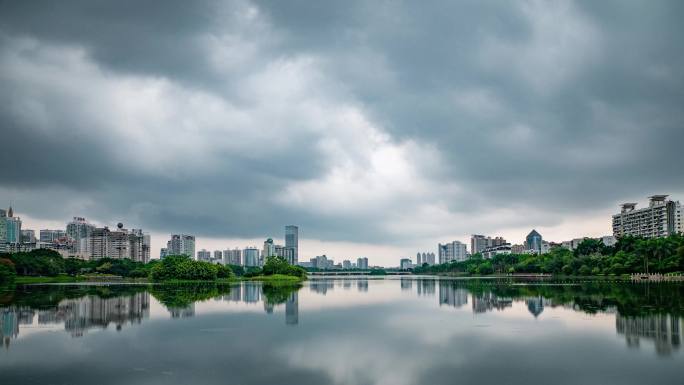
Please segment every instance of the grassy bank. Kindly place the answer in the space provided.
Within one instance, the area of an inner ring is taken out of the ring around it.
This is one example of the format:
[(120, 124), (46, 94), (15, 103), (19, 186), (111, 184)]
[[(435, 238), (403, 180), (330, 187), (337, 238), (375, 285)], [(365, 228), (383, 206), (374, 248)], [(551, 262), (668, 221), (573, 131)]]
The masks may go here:
[(246, 278), (246, 280), (267, 282), (270, 283), (298, 283), (307, 279), (305, 277), (301, 277), (279, 274), (275, 274), (271, 275), (262, 275), (249, 278)]
[(87, 278), (80, 276), (59, 275), (54, 277), (32, 276), (16, 276), (13, 282), (16, 284), (26, 284), (49, 283), (62, 283), (83, 282), (87, 281)]

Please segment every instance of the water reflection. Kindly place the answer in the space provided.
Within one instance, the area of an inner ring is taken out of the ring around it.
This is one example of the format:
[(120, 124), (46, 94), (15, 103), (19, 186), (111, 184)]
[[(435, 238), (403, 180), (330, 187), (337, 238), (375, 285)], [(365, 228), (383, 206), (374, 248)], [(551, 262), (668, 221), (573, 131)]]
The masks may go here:
[[(267, 314), (277, 313), (279, 307), (284, 314), (284, 325), (300, 326), (300, 297), (304, 298), (304, 311), (314, 312), (313, 308), (306, 308), (307, 300), (322, 304), (340, 304), (352, 308), (356, 305), (353, 298), (378, 298), (380, 304), (387, 298), (413, 299), (422, 303), (432, 303), (435, 309), (449, 308), (479, 316), (495, 316), (500, 313), (525, 311), (529, 319), (545, 320), (545, 310), (559, 308), (564, 311), (614, 316), (616, 333), (631, 348), (640, 348), (646, 340), (658, 355), (667, 356), (678, 352), (681, 344), (682, 316), (684, 312), (684, 285), (662, 283), (653, 285), (645, 284), (586, 282), (577, 283), (525, 282), (505, 280), (452, 280), (428, 278), (401, 277), (387, 280), (366, 278), (320, 279), (311, 280), (304, 285), (282, 286), (249, 282), (235, 285), (53, 286), (21, 286), (0, 292), (0, 338), (6, 348), (27, 329), (39, 329), (42, 325), (60, 326), (73, 337), (83, 337), (90, 329), (107, 329), (113, 325), (116, 331), (139, 324), (150, 318), (151, 298), (165, 309), (169, 318), (181, 320), (202, 315), (202, 303), (210, 302), (223, 309), (245, 305), (257, 305)], [(402, 305), (409, 312), (413, 304), (403, 301)], [(355, 285), (358, 292), (349, 293)], [(300, 291), (306, 285), (308, 290)]]

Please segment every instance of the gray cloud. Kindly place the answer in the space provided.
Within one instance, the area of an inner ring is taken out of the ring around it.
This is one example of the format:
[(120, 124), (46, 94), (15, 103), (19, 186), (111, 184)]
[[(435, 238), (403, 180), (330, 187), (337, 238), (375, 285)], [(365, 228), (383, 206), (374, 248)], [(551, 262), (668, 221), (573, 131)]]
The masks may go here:
[[(297, 222), (314, 238), (359, 242), (414, 243), (453, 234), (558, 224), (569, 214), (593, 213), (653, 193), (682, 194), (684, 185), (680, 169), (683, 128), (684, 53), (677, 47), (684, 28), (679, 20), (684, 10), (679, 2), (518, 2), (467, 1), (455, 3), (370, 2), (318, 3), (268, 1), (123, 3), (69, 1), (57, 6), (49, 2), (5, 2), (0, 4), (0, 125), (5, 144), (0, 156), (2, 164), (0, 198), (13, 200), (31, 217), (49, 219), (70, 217), (75, 207), (103, 222), (129, 218), (154, 231), (189, 231), (205, 236), (253, 237), (279, 231), (284, 223)], [(48, 199), (57, 190), (61, 205), (35, 203), (36, 199)], [(501, 207), (515, 208), (526, 215), (495, 215)]]

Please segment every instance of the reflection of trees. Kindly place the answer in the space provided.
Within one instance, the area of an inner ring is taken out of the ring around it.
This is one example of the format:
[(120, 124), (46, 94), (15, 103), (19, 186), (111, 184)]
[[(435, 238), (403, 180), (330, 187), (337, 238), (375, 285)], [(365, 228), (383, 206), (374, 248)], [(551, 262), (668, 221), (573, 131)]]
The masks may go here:
[(207, 300), (229, 294), (231, 290), (231, 285), (211, 283), (191, 283), (187, 284), (150, 285), (150, 293), (163, 305), (168, 309), (173, 318), (182, 318), (194, 316), (194, 304), (197, 302), (207, 301)]

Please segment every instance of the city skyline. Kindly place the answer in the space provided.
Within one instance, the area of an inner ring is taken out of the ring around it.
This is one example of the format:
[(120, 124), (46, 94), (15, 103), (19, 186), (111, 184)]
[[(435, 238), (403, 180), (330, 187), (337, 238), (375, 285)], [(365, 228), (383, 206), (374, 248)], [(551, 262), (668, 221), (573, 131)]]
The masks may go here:
[[(609, 246), (615, 241), (615, 237), (611, 235), (591, 236), (586, 234), (576, 238), (563, 240), (544, 238), (533, 228), (520, 243), (512, 244), (499, 235), (493, 237), (480, 234), (470, 234), (469, 243), (456, 240), (437, 244), (438, 263), (445, 263), (453, 260), (462, 261), (475, 253), (485, 251), (485, 259), (496, 253), (516, 253), (527, 252), (546, 253), (553, 245), (573, 249), (581, 240), (587, 238), (601, 239), (605, 243), (607, 238), (611, 238)], [(258, 243), (236, 245), (246, 240), (234, 240), (234, 244), (215, 247), (196, 247), (196, 236), (184, 234), (171, 234), (171, 240), (167, 241), (158, 254), (150, 251), (150, 246), (159, 243), (151, 241), (149, 233), (145, 232), (146, 240), (147, 256), (141, 259), (160, 258), (166, 255), (185, 254), (199, 260), (215, 260), (211, 256), (217, 253), (223, 256), (224, 252), (235, 249), (243, 253), (245, 249), (254, 248), (258, 255), (256, 265), (262, 265), (266, 254), (284, 256), (289, 262), (296, 261), (299, 248), (299, 225), (285, 225), (283, 239), (286, 246), (280, 245), (269, 236), (263, 243), (264, 249), (257, 247)], [(669, 195), (655, 195), (648, 197), (649, 206), (635, 210), (637, 202), (621, 203), (620, 208), (621, 212), (611, 216), (612, 234), (623, 233), (621, 227), (616, 227), (616, 219), (627, 212), (636, 214), (647, 211), (668, 209), (667, 213), (658, 223), (664, 226), (657, 236), (678, 232), (684, 234), (684, 210), (678, 200), (668, 199)], [(30, 235), (35, 241), (41, 241), (44, 236), (50, 236), (55, 232), (66, 234), (73, 240), (76, 247), (75, 251), (82, 252), (76, 228), (71, 226), (86, 226), (93, 230), (97, 227), (84, 217), (73, 217), (71, 222), (67, 223), (66, 229), (29, 229), (25, 226), (19, 228), (20, 232), (18, 239), (24, 242), (25, 235)], [(372, 266), (395, 267), (397, 258), (400, 260), (398, 266), (403, 269), (405, 259), (409, 264), (416, 262), (413, 266), (419, 265), (417, 257), (414, 261), (412, 254), (400, 254), (372, 256)], [(319, 255), (328, 255), (330, 262), (335, 261), (335, 265), (342, 265), (343, 260), (356, 258), (345, 249), (336, 257), (325, 252), (311, 254), (312, 262)], [(7, 210), (0, 208), (0, 215), (22, 223), (21, 217), (10, 205)], [(192, 240), (189, 246), (183, 246), (182, 242), (176, 245), (174, 239), (188, 238)], [(0, 227), (0, 235), (6, 238), (9, 227)], [(652, 222), (641, 224), (653, 232)], [(306, 265), (309, 255), (298, 261)], [(216, 259), (225, 264), (228, 257)], [(200, 257), (199, 252), (209, 252), (206, 256)], [(123, 227), (123, 222), (116, 225), (120, 231)], [(108, 226), (104, 225), (97, 230), (107, 230)], [(88, 243), (88, 248), (92, 247), (90, 239), (85, 239)], [(133, 230), (142, 236), (142, 230)], [(243, 257), (242, 265), (249, 263)], [(635, 235), (641, 234), (636, 226)], [(268, 252), (265, 248), (267, 244), (271, 245)], [(532, 237), (540, 238), (531, 242)], [(473, 245), (479, 249), (474, 252)]]
[(378, 255), (384, 265), (397, 255), (409, 256), (445, 241), (469, 242), (469, 234), (498, 234), (515, 244), (532, 228), (555, 240), (611, 234), (608, 218), (618, 204), (657, 194), (684, 197), (680, 163), (684, 118), (681, 112), (684, 60), (677, 37), (684, 35), (679, 2), (640, 3), (550, 2), (517, 2), (489, 6), (485, 1), (432, 4), (347, 2), (315, 7), (244, 0), (176, 3), (159, 12), (154, 4), (137, 4), (121, 8), (84, 6), (80, 1), (68, 2), (58, 8), (12, 1), (0, 13), (0, 134), (3, 144), (0, 174), (0, 201), (13, 203), (29, 226), (51, 228), (77, 214), (101, 224), (131, 223), (152, 233), (155, 255), (167, 235), (184, 231), (206, 241), (198, 246), (213, 250), (239, 244), (260, 244), (264, 236), (280, 234), (283, 222), (302, 226), (301, 249), (312, 255), (326, 253), (337, 260), (355, 255)]

